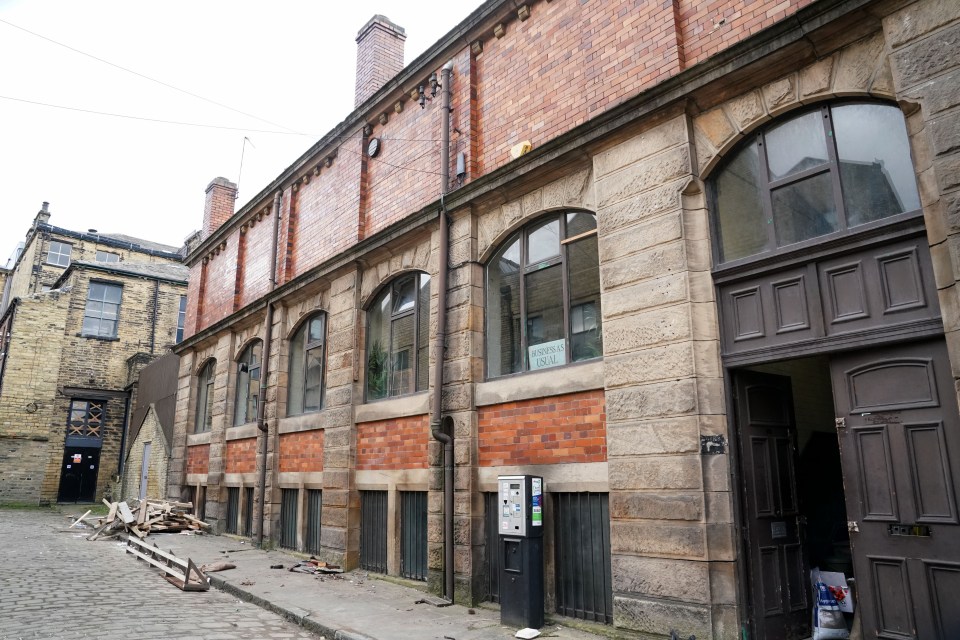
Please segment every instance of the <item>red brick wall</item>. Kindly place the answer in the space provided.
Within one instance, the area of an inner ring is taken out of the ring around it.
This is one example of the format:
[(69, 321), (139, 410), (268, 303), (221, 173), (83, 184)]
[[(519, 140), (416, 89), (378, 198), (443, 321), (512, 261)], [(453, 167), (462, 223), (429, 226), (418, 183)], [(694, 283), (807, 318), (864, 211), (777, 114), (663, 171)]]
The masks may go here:
[(238, 299), (240, 308), (264, 295), (269, 290), (270, 270), (271, 237), (273, 232), (273, 219), (268, 215), (252, 226), (248, 225), (245, 234), (245, 256), (242, 279)]
[(323, 471), (324, 453), (324, 433), (323, 429), (285, 434), (280, 434), (280, 453), (279, 472), (308, 472)]
[(226, 441), (225, 453), (225, 473), (253, 473), (256, 469), (257, 437)]
[[(207, 271), (204, 278), (203, 299), (200, 305), (201, 312), (198, 327), (198, 331), (220, 320), (234, 311), (234, 298), (236, 286), (236, 275), (239, 229), (234, 229), (232, 233), (227, 237), (225, 247), (217, 254), (210, 256), (207, 264), (201, 267)], [(247, 255), (256, 255), (256, 250), (248, 246)]]
[(682, 41), (686, 65), (691, 66), (702, 61), (723, 49), (792, 14), (814, 0), (771, 0), (748, 2), (741, 0), (716, 0), (705, 2), (701, 0), (676, 0), (678, 4)]
[(186, 474), (206, 474), (209, 470), (209, 444), (187, 446), (187, 455)]
[(604, 391), (593, 391), (487, 406), (478, 408), (479, 466), (487, 466), (599, 462), (607, 460)]
[(198, 309), (201, 297), (200, 298), (201, 275), (203, 268), (202, 261), (198, 261), (190, 267), (190, 271), (187, 289), (187, 304), (184, 331), (184, 338), (188, 338), (199, 330), (197, 323), (198, 319)]
[(309, 183), (301, 185), (296, 197), (297, 201), (296, 213), (297, 217), (295, 237), (290, 238), (291, 260), (290, 272), (284, 277), (284, 282), (357, 243), (358, 221), (361, 140), (344, 140), (331, 167), (323, 167), (319, 176), (313, 177)]
[(418, 469), (427, 468), (428, 464), (427, 452), (430, 435), (428, 414), (397, 419), (362, 423), (358, 425), (357, 470), (370, 469), (386, 470), (399, 469)]

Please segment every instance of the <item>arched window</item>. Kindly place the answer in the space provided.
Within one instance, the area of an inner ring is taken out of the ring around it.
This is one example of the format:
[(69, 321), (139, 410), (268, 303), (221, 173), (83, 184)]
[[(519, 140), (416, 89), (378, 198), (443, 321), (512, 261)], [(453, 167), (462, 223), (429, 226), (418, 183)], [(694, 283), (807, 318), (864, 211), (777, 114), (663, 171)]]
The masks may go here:
[(325, 356), (325, 315), (321, 313), (313, 316), (303, 323), (292, 337), (289, 347), (289, 365), (287, 415), (295, 415), (319, 411), (322, 405)]
[(920, 204), (903, 115), (896, 107), (875, 103), (848, 103), (821, 107), (773, 124), (760, 131), (732, 157), (713, 181), (718, 252), (718, 262), (724, 263), (773, 252), (780, 248), (831, 235), (840, 235), (885, 218), (918, 210)]
[(237, 361), (238, 369), (234, 422), (234, 427), (256, 420), (259, 399), (262, 350), (262, 341), (256, 340), (244, 349)]
[(216, 361), (210, 358), (203, 367), (198, 376), (197, 393), (196, 414), (194, 432), (197, 433), (209, 431), (212, 423), (213, 393), (213, 387), (215, 375)]
[(507, 240), (486, 266), (486, 326), (487, 376), (494, 377), (525, 371), (542, 369), (602, 356), (602, 336), (596, 218), (592, 213), (577, 211), (551, 215), (523, 228)]
[(412, 273), (397, 278), (374, 300), (368, 311), (367, 318), (366, 357), (366, 398), (372, 400), (406, 394), (428, 389), (428, 363), (430, 276), (424, 273)]

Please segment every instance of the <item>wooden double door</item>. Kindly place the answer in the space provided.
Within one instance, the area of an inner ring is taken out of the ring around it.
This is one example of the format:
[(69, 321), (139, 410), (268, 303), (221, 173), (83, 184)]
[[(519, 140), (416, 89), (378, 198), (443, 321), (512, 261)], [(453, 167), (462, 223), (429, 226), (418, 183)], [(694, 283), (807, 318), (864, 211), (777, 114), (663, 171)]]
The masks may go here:
[[(960, 639), (960, 523), (957, 500), (960, 471), (960, 422), (952, 373), (943, 339), (891, 346), (878, 347), (831, 356), (829, 369), (840, 454), (847, 523), (864, 638), (915, 639)], [(811, 591), (805, 547), (807, 521), (800, 508), (794, 411), (790, 377), (746, 371), (735, 373), (738, 437), (750, 584), (751, 611), (755, 637), (773, 640), (809, 637)]]

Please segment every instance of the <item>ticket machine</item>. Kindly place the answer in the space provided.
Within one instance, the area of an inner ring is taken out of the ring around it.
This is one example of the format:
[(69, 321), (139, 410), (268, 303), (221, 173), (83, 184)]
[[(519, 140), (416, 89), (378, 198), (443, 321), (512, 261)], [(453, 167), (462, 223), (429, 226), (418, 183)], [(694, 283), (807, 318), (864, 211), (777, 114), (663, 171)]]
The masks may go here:
[(543, 566), (543, 482), (541, 477), (527, 475), (499, 477), (499, 531), (501, 623), (507, 626), (537, 628), (543, 627), (544, 617)]

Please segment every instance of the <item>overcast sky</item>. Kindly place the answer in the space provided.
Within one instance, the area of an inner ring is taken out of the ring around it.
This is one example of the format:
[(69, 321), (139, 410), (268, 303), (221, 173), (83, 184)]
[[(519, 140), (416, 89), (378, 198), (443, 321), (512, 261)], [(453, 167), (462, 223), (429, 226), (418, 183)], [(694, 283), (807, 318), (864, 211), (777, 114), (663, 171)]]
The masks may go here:
[[(217, 175), (237, 181), (244, 150), (238, 209), (353, 110), (357, 31), (377, 12), (406, 29), (405, 60), (409, 63), (479, 6), (482, 0), (450, 0), (436, 4), (401, 0), (303, 1), (173, 0), (157, 3), (129, 0), (0, 0), (0, 267), (23, 238), (42, 202), (50, 201), (51, 224), (73, 230), (121, 233), (177, 246), (201, 224), (205, 186)], [(224, 108), (119, 69), (89, 55), (234, 109)], [(220, 127), (175, 125), (84, 112), (80, 110)], [(262, 131), (293, 131), (308, 135), (282, 135)]]

